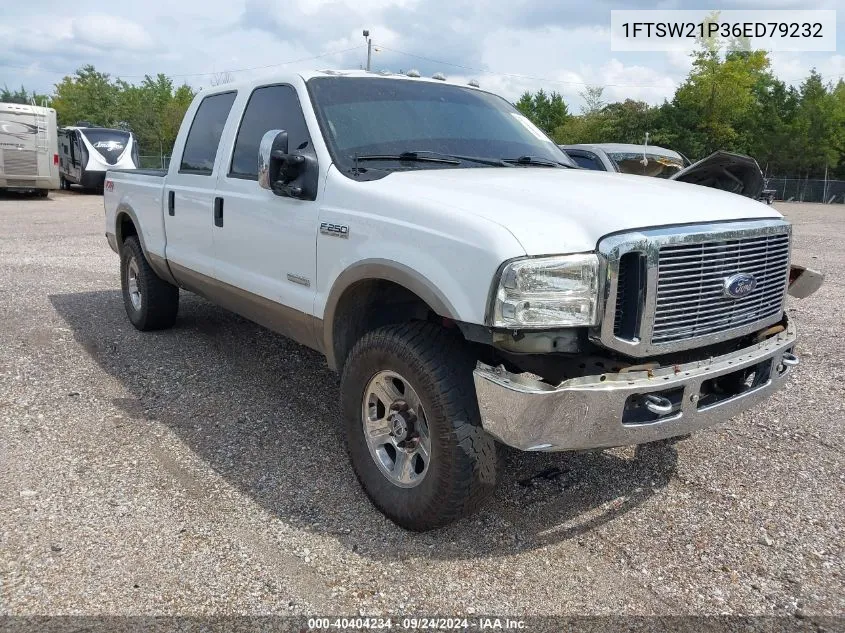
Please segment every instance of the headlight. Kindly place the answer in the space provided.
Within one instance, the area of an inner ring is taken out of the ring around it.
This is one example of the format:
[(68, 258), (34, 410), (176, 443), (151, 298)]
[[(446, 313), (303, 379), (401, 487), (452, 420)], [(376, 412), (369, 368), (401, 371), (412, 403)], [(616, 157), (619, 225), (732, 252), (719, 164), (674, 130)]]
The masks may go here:
[(595, 253), (515, 260), (504, 267), (493, 305), (493, 326), (511, 328), (536, 328), (590, 326), (597, 325), (597, 309), (599, 269), (598, 259)]

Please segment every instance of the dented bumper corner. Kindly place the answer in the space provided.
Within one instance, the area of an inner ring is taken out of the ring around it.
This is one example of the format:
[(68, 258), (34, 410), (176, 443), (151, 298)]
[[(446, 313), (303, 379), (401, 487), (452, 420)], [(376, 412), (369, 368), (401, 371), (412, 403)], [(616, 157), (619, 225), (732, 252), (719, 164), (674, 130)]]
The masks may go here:
[[(788, 324), (785, 330), (761, 342), (732, 353), (696, 362), (651, 370), (580, 377), (565, 381), (556, 386), (494, 368), (479, 362), (473, 373), (483, 428), (500, 441), (523, 451), (556, 451), (589, 449), (644, 443), (691, 433), (725, 420), (756, 405), (782, 386), (789, 371), (799, 361), (794, 353), (796, 334), (794, 326)], [(735, 392), (717, 393), (722, 382), (733, 384), (733, 380), (747, 375), (752, 384), (737, 387)]]

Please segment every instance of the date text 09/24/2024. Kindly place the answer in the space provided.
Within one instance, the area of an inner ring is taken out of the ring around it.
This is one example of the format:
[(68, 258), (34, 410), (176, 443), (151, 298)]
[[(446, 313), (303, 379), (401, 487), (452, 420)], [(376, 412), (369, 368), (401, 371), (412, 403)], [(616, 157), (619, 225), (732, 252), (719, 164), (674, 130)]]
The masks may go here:
[(391, 629), (406, 630), (458, 630), (463, 631), (471, 629), (486, 630), (526, 630), (526, 621), (519, 619), (488, 617), (469, 618), (463, 617), (405, 617), (401, 618), (363, 617), (346, 618), (342, 617), (327, 618), (309, 618), (307, 625), (309, 630), (317, 631), (322, 630), (387, 630)]

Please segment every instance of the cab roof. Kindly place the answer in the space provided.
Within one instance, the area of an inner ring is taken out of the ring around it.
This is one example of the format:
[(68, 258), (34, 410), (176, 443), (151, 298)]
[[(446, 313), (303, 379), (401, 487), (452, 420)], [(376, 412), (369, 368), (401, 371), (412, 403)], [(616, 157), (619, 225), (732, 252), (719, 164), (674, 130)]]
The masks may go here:
[(436, 79), (432, 77), (415, 77), (402, 73), (386, 71), (369, 71), (358, 69), (325, 69), (321, 70), (304, 70), (273, 73), (247, 80), (218, 85), (211, 89), (202, 90), (200, 94), (209, 94), (227, 92), (234, 90), (248, 89), (277, 82), (288, 82), (298, 77), (305, 81), (318, 77), (336, 77), (382, 79), (404, 80), (414, 82), (423, 82), (441, 85), (445, 84), (477, 90), (481, 87), (465, 83), (460, 83), (443, 79)]

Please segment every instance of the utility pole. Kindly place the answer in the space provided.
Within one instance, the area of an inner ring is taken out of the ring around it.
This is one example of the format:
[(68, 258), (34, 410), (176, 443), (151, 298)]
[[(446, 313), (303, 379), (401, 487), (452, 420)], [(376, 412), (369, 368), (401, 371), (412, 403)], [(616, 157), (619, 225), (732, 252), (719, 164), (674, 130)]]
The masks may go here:
[(370, 35), (369, 30), (364, 29), (363, 32), (363, 36), (367, 43), (367, 60), (366, 69), (368, 73), (371, 69), (372, 40), (369, 36)]

